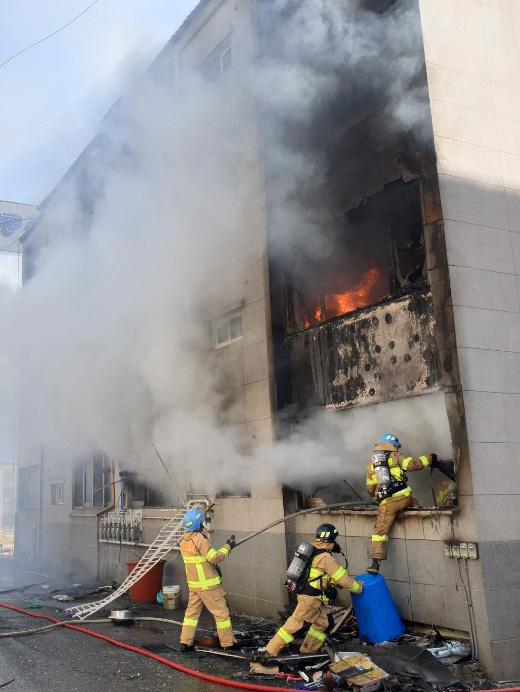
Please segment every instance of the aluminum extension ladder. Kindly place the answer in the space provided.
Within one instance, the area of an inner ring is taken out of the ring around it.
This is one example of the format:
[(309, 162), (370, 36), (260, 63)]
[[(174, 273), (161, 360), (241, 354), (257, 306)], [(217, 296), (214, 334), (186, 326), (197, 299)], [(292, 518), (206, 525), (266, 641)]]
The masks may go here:
[(205, 500), (190, 500), (183, 509), (176, 510), (171, 518), (160, 530), (156, 538), (140, 559), (133, 570), (117, 589), (102, 599), (70, 608), (66, 611), (67, 615), (78, 618), (82, 620), (90, 616), (111, 603), (124, 594), (172, 550), (179, 546), (184, 534), (182, 519), (189, 510), (200, 507), (206, 509), (209, 503)]

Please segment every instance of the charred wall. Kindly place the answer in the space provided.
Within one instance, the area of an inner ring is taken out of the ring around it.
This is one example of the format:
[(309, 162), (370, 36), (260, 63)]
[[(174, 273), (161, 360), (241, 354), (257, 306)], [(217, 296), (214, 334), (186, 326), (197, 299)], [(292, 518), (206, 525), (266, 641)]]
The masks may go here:
[(425, 289), (353, 314), (332, 320), (323, 325), (297, 333), (286, 341), (288, 361), (288, 386), (287, 395), (297, 414), (305, 411), (309, 405), (342, 408), (420, 394), (440, 386), (441, 378), (434, 334), (434, 313), (431, 293)]
[[(444, 393), (455, 458), (462, 458), (467, 448), (463, 401), (461, 397), (449, 279), (430, 110), (421, 37), (418, 43), (417, 70), (412, 83), (423, 104), (411, 126), (397, 126), (388, 115), (388, 89), (345, 65), (335, 93), (315, 107), (308, 123), (287, 122), (286, 146), (322, 161), (324, 173), (295, 193), (313, 224), (314, 247), (304, 233), (289, 234), (282, 252), (276, 240), (280, 235), (279, 219), (269, 213), (269, 199), (276, 200), (278, 180), (270, 165), (269, 143), (266, 139), (270, 290), (276, 406), (279, 436), (288, 433), (294, 424), (317, 407), (342, 409), (424, 394), (441, 389)], [(374, 10), (380, 17), (403, 2), (374, 2)], [(416, 32), (420, 35), (420, 20), (417, 12)], [(388, 74), (388, 66), (380, 66), (381, 73)]]

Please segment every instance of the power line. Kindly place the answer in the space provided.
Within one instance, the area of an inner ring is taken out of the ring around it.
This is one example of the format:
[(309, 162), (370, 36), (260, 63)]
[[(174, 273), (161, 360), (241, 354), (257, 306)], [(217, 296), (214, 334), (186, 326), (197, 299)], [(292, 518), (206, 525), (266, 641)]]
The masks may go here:
[(77, 15), (70, 20), (65, 24), (49, 34), (43, 37), (37, 41), (27, 46), (0, 63), (0, 68), (1, 68), (14, 59), (20, 55), (26, 52), (32, 48), (42, 43), (52, 37), (56, 35), (65, 29), (77, 20), (95, 5), (99, 2), (99, 0), (95, 0)]
[(15, 129), (25, 127), (34, 126), (68, 118), (76, 117), (96, 112), (99, 109), (91, 108), (86, 110), (67, 113), (49, 117), (41, 120), (32, 121), (28, 122), (16, 123), (0, 123), (0, 127), (5, 128), (10, 128)]

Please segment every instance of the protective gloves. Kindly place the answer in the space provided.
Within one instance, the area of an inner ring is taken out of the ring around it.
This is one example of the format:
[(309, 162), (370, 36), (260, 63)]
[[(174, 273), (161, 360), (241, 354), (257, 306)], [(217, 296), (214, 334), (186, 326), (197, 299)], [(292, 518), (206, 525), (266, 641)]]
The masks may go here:
[(454, 462), (450, 460), (439, 460), (436, 454), (431, 454), (431, 467), (437, 469), (451, 480), (456, 481)]

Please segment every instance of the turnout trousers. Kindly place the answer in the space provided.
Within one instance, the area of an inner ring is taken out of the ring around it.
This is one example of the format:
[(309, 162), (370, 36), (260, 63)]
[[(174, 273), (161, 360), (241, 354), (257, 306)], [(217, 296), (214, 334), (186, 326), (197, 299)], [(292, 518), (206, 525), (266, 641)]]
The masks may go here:
[(300, 648), (300, 652), (304, 654), (318, 652), (322, 646), (326, 638), (324, 631), (328, 624), (328, 606), (319, 598), (303, 595), (298, 595), (296, 608), (293, 613), (265, 647), (269, 656), (277, 656), (283, 648), (293, 641), (295, 633), (302, 629), (306, 623), (311, 625), (305, 638)]
[(386, 547), (388, 539), (388, 535), (400, 511), (415, 504), (414, 496), (410, 495), (405, 497), (388, 498), (379, 505), (376, 523), (373, 531), (372, 538), (370, 557), (375, 559), (386, 560)]
[(214, 618), (220, 643), (223, 648), (230, 647), (234, 644), (234, 639), (229, 610), (225, 595), (225, 591), (221, 585), (207, 590), (190, 590), (188, 604), (186, 609), (180, 638), (180, 642), (189, 646), (193, 644), (198, 623), (199, 618), (205, 605)]

